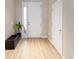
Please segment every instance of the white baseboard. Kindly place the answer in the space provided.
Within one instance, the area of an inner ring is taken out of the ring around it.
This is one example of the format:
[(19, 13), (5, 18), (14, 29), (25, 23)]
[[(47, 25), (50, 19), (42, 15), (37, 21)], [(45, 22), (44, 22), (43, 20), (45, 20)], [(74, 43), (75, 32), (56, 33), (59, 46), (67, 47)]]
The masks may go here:
[[(38, 37), (24, 37), (27, 38), (48, 38), (48, 36), (40, 36)], [(24, 38), (23, 36), (22, 38)]]
[(41, 36), (41, 38), (48, 38), (48, 36)]

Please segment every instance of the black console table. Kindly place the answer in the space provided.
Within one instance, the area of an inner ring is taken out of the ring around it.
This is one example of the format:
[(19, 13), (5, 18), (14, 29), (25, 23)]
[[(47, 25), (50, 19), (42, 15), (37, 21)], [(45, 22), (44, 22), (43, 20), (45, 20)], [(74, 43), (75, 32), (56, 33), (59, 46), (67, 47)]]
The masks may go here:
[(5, 48), (6, 50), (11, 49), (16, 49), (14, 48), (18, 45), (17, 44), (21, 38), (21, 34), (19, 32), (18, 34), (12, 35), (5, 41)]

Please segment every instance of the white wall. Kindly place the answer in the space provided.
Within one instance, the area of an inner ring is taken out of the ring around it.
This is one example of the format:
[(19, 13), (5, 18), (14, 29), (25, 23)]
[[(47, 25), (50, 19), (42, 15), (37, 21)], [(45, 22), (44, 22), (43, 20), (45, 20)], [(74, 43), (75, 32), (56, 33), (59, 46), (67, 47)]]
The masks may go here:
[(52, 41), (52, 0), (48, 0), (47, 3), (48, 1), (47, 6), (47, 18), (48, 22), (47, 20), (48, 24), (47, 22), (48, 28), (48, 39), (51, 43)]
[(16, 22), (21, 21), (22, 21), (22, 0), (16, 0)]
[(15, 23), (15, 0), (5, 0), (5, 39), (6, 39), (11, 35), (15, 33), (14, 27)]
[(48, 7), (47, 9), (48, 4), (47, 0), (43, 0), (42, 3), (42, 26), (41, 24), (42, 28), (42, 34), (41, 35), (45, 37), (48, 36), (48, 23), (47, 25), (48, 21)]
[(63, 0), (63, 5), (64, 3), (63, 8), (63, 54), (65, 58), (66, 59), (75, 59), (73, 58), (74, 54), (74, 1), (72, 0)]

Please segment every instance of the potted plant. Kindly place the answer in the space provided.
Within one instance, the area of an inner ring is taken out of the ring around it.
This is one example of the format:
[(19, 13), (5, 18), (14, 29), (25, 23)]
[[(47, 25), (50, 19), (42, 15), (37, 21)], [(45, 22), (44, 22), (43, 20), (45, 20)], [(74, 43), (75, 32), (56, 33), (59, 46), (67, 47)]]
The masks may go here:
[(14, 26), (16, 26), (17, 32), (18, 35), (21, 36), (21, 31), (23, 27), (23, 25), (19, 22)]

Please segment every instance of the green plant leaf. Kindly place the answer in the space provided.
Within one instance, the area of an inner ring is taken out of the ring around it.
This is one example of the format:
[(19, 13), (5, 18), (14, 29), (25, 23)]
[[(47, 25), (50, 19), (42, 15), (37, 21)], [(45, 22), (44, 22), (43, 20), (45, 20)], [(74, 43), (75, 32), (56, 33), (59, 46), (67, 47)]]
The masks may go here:
[(20, 22), (16, 24), (16, 28), (19, 30), (22, 29), (23, 26)]

